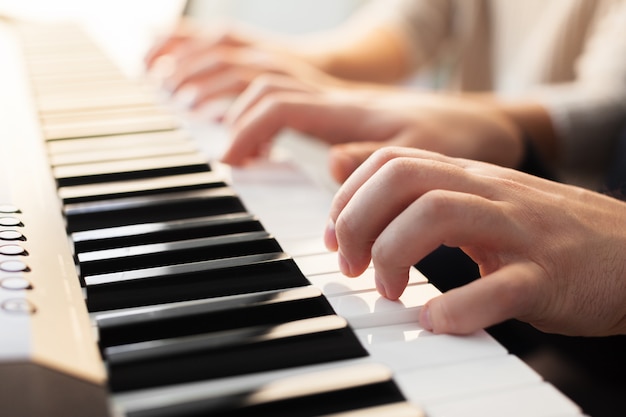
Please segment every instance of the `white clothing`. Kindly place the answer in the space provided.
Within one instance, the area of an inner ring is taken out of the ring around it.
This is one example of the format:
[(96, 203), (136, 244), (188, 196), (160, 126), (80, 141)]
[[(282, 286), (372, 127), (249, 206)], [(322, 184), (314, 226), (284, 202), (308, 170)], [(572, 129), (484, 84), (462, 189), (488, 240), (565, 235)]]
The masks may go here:
[(610, 157), (614, 140), (626, 123), (626, 0), (381, 0), (372, 3), (363, 11), (384, 24), (389, 24), (405, 32), (411, 43), (412, 60), (417, 68), (433, 63), (444, 64), (450, 75), (444, 84), (445, 88), (466, 91), (492, 91), (506, 99), (531, 99), (540, 103), (548, 110), (560, 139), (561, 159), (559, 169), (564, 181), (593, 188), (598, 186)]

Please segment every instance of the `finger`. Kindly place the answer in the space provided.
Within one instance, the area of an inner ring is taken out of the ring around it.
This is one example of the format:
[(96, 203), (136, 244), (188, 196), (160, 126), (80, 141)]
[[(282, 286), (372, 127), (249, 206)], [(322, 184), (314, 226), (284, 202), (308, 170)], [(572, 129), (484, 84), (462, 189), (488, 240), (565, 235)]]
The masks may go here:
[(226, 71), (181, 87), (173, 97), (181, 105), (188, 109), (196, 109), (205, 105), (212, 101), (220, 98), (236, 96), (246, 89), (251, 81), (256, 75), (243, 70), (237, 70), (233, 71)]
[(222, 162), (233, 165), (240, 165), (253, 156), (259, 154), (261, 149), (268, 145), (279, 131), (293, 123), (292, 117), (297, 117), (306, 108), (310, 106), (300, 97), (291, 93), (285, 93), (269, 98), (265, 98), (238, 120), (236, 124), (232, 126), (231, 143), (222, 158)]
[(329, 153), (329, 168), (334, 179), (340, 183), (342, 183), (366, 160), (377, 150), (388, 145), (388, 141), (382, 142), (355, 142), (335, 145), (330, 148)]
[(354, 169), (353, 173), (347, 178), (340, 188), (335, 194), (329, 212), (329, 218), (323, 235), (325, 244), (328, 249), (332, 251), (338, 251), (338, 244), (336, 235), (335, 224), (340, 214), (359, 188), (367, 181), (385, 164), (395, 158), (402, 157), (419, 157), (432, 156), (433, 158), (444, 157), (427, 152), (416, 151), (411, 148), (391, 147), (385, 147), (376, 151), (364, 162)]
[[(504, 203), (491, 201), (486, 198), (463, 192), (437, 189), (425, 193), (409, 205), (388, 223), (376, 238), (371, 250), (372, 257), (376, 272), (377, 286), (381, 294), (391, 299), (397, 299), (405, 289), (408, 278), (408, 269), (441, 245), (464, 248), (479, 263), (497, 263), (498, 255), (507, 252), (511, 246), (516, 244), (515, 239), (522, 234), (517, 230), (515, 223), (510, 221)], [(362, 230), (370, 225), (358, 225)], [(375, 223), (378, 219), (373, 219), (369, 223)], [(504, 241), (503, 235), (509, 240)]]
[(232, 144), (224, 156), (223, 161), (230, 164), (239, 165), (251, 155), (257, 153), (259, 148), (269, 143), (282, 128), (289, 128), (315, 136), (331, 144), (353, 140), (364, 132), (355, 131), (353, 124), (345, 121), (361, 120), (362, 116), (358, 109), (338, 103), (331, 103), (323, 97), (308, 93), (282, 92), (266, 96), (241, 117), (237, 121), (232, 128)]
[[(183, 20), (174, 31), (161, 39), (155, 42), (146, 55), (144, 61), (149, 68), (159, 56), (172, 53), (176, 51), (179, 58), (184, 58), (190, 56), (197, 56), (221, 45), (226, 46), (241, 46), (248, 45), (252, 43), (244, 34), (244, 30), (240, 27), (236, 28), (231, 24), (225, 22), (212, 25), (210, 32), (203, 31), (196, 25), (191, 22)], [(185, 52), (176, 50), (187, 43), (191, 43), (196, 45)]]
[(230, 125), (236, 124), (241, 117), (264, 98), (272, 94), (283, 92), (290, 92), (313, 93), (313, 89), (307, 86), (303, 83), (290, 77), (274, 74), (263, 74), (255, 77), (243, 92), (236, 100), (231, 107), (225, 117), (225, 122)]
[(535, 306), (542, 297), (538, 279), (541, 275), (541, 271), (537, 265), (529, 263), (518, 263), (508, 265), (490, 274), (464, 286), (456, 288), (428, 301), (421, 311), (419, 319), (420, 323), (423, 327), (436, 333), (463, 334), (469, 334), (476, 331), (512, 318), (529, 317), (529, 312), (536, 310)]
[(331, 207), (329, 214), (330, 220), (334, 224), (339, 214), (357, 190), (377, 172), (380, 168), (393, 159), (403, 157), (439, 161), (462, 166), (455, 160), (436, 153), (412, 148), (390, 146), (381, 148), (373, 153), (370, 158), (363, 162), (343, 184), (335, 195)]
[(170, 54), (178, 47), (187, 40), (190, 39), (186, 36), (176, 34), (172, 34), (157, 41), (149, 50), (146, 54), (144, 58), (144, 64), (148, 69), (152, 68), (155, 63), (159, 57)]
[[(373, 244), (385, 227), (416, 200), (426, 209), (430, 207), (427, 203), (433, 199), (421, 201), (422, 195), (433, 190), (464, 191), (469, 199), (472, 194), (482, 194), (487, 187), (482, 177), (469, 175), (460, 167), (438, 161), (409, 158), (395, 158), (386, 163), (356, 190), (335, 221), (335, 231), (340, 258), (345, 261), (345, 274), (351, 276), (360, 274), (367, 266)], [(425, 214), (432, 215), (427, 210)]]
[(233, 67), (232, 59), (228, 59), (224, 53), (213, 51), (202, 53), (195, 51), (190, 48), (186, 48), (192, 52), (189, 57), (176, 57), (175, 62), (175, 66), (169, 77), (165, 78), (163, 81), (164, 88), (173, 93), (185, 87), (185, 85), (201, 83), (204, 79), (208, 79), (218, 73), (228, 70)]

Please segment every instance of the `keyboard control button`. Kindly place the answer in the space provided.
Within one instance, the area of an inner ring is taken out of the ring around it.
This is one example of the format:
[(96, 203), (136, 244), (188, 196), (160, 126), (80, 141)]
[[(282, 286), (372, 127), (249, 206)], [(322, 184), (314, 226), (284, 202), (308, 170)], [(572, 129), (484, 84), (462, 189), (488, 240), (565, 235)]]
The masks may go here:
[(26, 255), (26, 251), (21, 246), (13, 244), (8, 245), (0, 246), (0, 254), (5, 255)]
[(16, 213), (20, 212), (19, 208), (13, 205), (7, 204), (1, 204), (0, 207), (0, 213)]
[(10, 299), (3, 302), (1, 306), (2, 310), (12, 313), (23, 314), (31, 314), (35, 313), (36, 309), (34, 305), (27, 300), (20, 298)]
[(14, 260), (10, 261), (7, 261), (0, 263), (0, 270), (7, 272), (19, 272), (28, 270), (28, 266), (23, 262), (18, 260)]
[(1, 280), (0, 283), (0, 287), (7, 290), (23, 290), (32, 289), (31, 283), (27, 280), (21, 277), (9, 277)]
[(14, 217), (0, 217), (0, 226), (12, 227), (17, 226), (23, 226), (23, 225), (19, 219)]
[(23, 234), (17, 231), (11, 230), (2, 230), (4, 231), (0, 231), (0, 240), (10, 241), (17, 240), (26, 240)]

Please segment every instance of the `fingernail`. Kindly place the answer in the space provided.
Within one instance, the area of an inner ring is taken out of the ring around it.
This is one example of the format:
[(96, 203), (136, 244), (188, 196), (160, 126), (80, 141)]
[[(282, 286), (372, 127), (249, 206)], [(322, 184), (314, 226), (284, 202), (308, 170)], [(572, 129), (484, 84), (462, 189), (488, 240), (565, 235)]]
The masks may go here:
[(428, 305), (424, 305), (421, 310), (419, 320), (421, 326), (425, 329), (429, 331), (433, 331), (433, 327), (431, 317), (430, 309)]

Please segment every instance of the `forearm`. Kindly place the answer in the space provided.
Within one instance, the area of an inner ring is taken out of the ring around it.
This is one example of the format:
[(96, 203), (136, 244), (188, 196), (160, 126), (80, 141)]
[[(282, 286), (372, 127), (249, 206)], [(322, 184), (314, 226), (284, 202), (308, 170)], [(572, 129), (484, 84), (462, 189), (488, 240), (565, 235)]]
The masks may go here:
[(469, 96), (479, 101), (490, 104), (501, 111), (521, 128), (530, 139), (539, 153), (542, 159), (549, 162), (554, 162), (558, 160), (560, 152), (558, 134), (547, 109), (537, 102), (526, 100), (509, 101), (500, 99), (492, 94), (473, 94)]
[(409, 46), (399, 30), (389, 27), (381, 26), (373, 29), (347, 28), (318, 40), (308, 41), (309, 47), (300, 49), (306, 52), (295, 52), (315, 66), (327, 73), (340, 78), (357, 81), (381, 83), (394, 83), (406, 78), (413, 71), (409, 50)]

